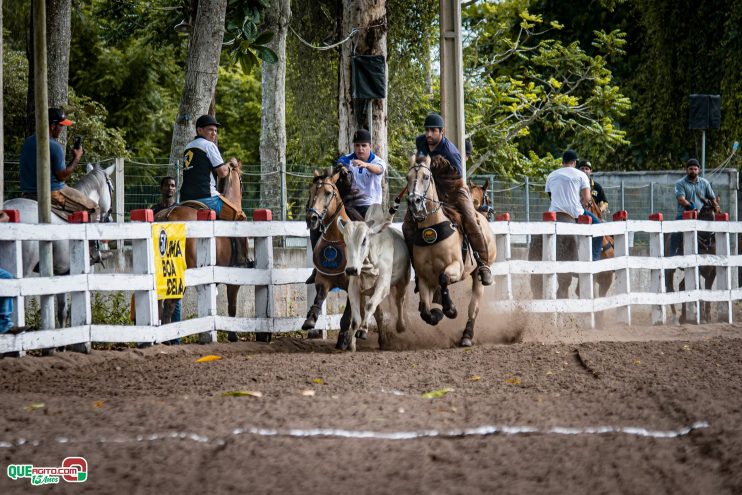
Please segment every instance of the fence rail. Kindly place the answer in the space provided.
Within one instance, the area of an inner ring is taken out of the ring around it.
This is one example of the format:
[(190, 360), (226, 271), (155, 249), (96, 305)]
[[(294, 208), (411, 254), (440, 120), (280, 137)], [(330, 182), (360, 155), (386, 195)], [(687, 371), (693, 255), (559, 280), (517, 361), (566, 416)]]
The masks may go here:
[[(14, 318), (18, 325), (24, 325), (24, 297), (29, 296), (48, 296), (71, 292), (71, 327), (27, 332), (15, 335), (0, 335), (0, 352), (14, 352), (76, 344), (89, 346), (89, 342), (159, 342), (199, 333), (203, 342), (216, 341), (216, 329), (243, 332), (287, 332), (299, 329), (304, 318), (275, 316), (273, 288), (287, 284), (302, 284), (310, 272), (310, 256), (304, 267), (278, 268), (273, 266), (273, 239), (277, 237), (308, 237), (305, 224), (298, 222), (186, 222), (186, 236), (198, 241), (199, 266), (186, 271), (185, 284), (198, 290), (198, 317), (161, 326), (157, 311), (152, 230), (149, 223), (58, 225), (0, 224), (0, 265), (17, 278), (12, 280), (0, 280), (0, 296), (16, 299)], [(725, 321), (732, 322), (732, 304), (742, 297), (735, 271), (742, 265), (742, 256), (731, 253), (730, 237), (742, 233), (742, 222), (684, 220), (667, 222), (630, 220), (594, 225), (584, 225), (549, 222), (495, 222), (490, 224), (497, 242), (498, 256), (492, 268), (495, 279), (494, 299), (484, 303), (505, 311), (582, 314), (593, 328), (597, 312), (612, 310), (617, 312), (617, 320), (630, 325), (632, 306), (652, 306), (652, 322), (665, 323), (667, 304), (687, 303), (693, 320), (700, 322), (699, 303), (707, 301), (717, 303)], [(70, 275), (24, 278), (22, 272), (21, 245), (23, 241), (54, 241), (68, 240), (72, 249)], [(91, 322), (91, 291), (132, 291), (135, 297), (136, 321), (134, 325), (99, 325)], [(131, 273), (100, 274), (91, 272), (87, 252), (88, 240), (125, 239), (132, 244), (134, 265)], [(234, 318), (217, 314), (216, 287), (220, 283), (248, 285), (255, 287), (255, 317)], [(254, 240), (256, 269), (215, 267), (215, 238), (247, 236)], [(513, 259), (514, 240), (537, 235), (543, 236), (542, 262)], [(544, 299), (515, 298), (512, 279), (520, 276), (542, 276), (544, 284)], [(613, 235), (615, 240), (616, 258), (590, 262), (592, 236)], [(577, 273), (581, 282), (577, 299), (557, 299), (556, 276), (560, 273)], [(577, 236), (579, 261), (556, 261), (557, 236)], [(615, 272), (615, 294), (597, 298), (593, 292), (593, 278), (606, 270)], [(664, 269), (679, 268), (685, 271), (686, 291), (665, 294)], [(685, 240), (683, 256), (664, 258), (664, 234), (681, 232)], [(714, 255), (698, 254), (696, 240), (699, 232), (715, 232), (717, 251)], [(630, 255), (629, 238), (633, 233), (645, 233), (649, 239), (649, 256)], [(715, 284), (710, 290), (701, 289), (698, 266), (714, 265), (718, 269)], [(340, 314), (323, 315), (316, 326), (320, 329), (338, 329)], [(631, 271), (650, 271), (648, 286), (631, 287)], [(52, 312), (53, 297), (40, 297), (41, 312)]]

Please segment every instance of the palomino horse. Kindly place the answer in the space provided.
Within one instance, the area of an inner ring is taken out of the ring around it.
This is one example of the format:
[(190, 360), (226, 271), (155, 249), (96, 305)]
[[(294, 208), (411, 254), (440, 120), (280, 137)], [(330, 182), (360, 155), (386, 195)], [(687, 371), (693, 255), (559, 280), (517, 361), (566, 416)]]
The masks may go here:
[[(416, 240), (413, 249), (413, 264), (417, 278), (420, 298), (419, 311), (423, 320), (430, 325), (436, 325), (444, 316), (454, 319), (458, 314), (449, 293), (448, 286), (465, 279), (468, 274), (472, 278), (472, 291), (468, 311), (468, 319), (459, 345), (465, 347), (472, 346), (474, 327), (483, 291), (483, 287), (477, 273), (477, 265), (471, 255), (465, 257), (462, 251), (464, 236), (460, 229), (452, 226), (451, 219), (443, 212), (443, 204), (439, 199), (431, 169), (431, 160), (429, 156), (418, 157), (417, 161), (413, 155), (407, 177), (408, 207), (417, 226)], [(477, 219), (486, 242), (489, 259), (483, 261), (489, 265), (493, 263), (496, 257), (496, 250), (494, 237), (484, 216), (477, 212)], [(440, 290), (442, 309), (430, 308), (437, 289)], [(445, 158), (437, 156), (433, 160), (432, 167)]]
[[(241, 208), (242, 189), (240, 175), (241, 162), (235, 158), (231, 158), (227, 163), (230, 169), (229, 173), (224, 179), (219, 179), (218, 188), (219, 192), (236, 207)], [(224, 267), (237, 266), (238, 254), (241, 248), (247, 254), (247, 237), (234, 240), (224, 237), (216, 237), (216, 265)], [(155, 221), (187, 222), (197, 220), (197, 211), (204, 208), (199, 207), (199, 203), (185, 202), (180, 205), (160, 211), (155, 217)], [(230, 317), (236, 316), (236, 308), (238, 293), (241, 286), (228, 284), (227, 289), (228, 313)], [(197, 242), (193, 239), (186, 239), (186, 263), (188, 268), (195, 268), (197, 264)], [(163, 324), (170, 323), (177, 299), (164, 299), (162, 306), (161, 319)], [(236, 332), (228, 332), (228, 340), (233, 342), (238, 340)], [(265, 335), (257, 334), (258, 340), (268, 340)]]
[[(314, 328), (321, 311), (322, 305), (330, 290), (337, 288), (347, 291), (349, 281), (345, 271), (347, 259), (342, 235), (336, 222), (339, 217), (346, 222), (351, 221), (345, 209), (337, 183), (348, 180), (345, 169), (341, 168), (336, 172), (328, 170), (321, 174), (315, 170), (312, 184), (310, 187), (306, 218), (307, 226), (312, 230), (318, 230), (321, 236), (313, 251), (313, 259), (316, 271), (315, 281), (316, 297), (302, 326), (302, 330), (308, 330), (309, 338), (317, 338), (322, 334)], [(348, 301), (340, 322), (340, 331), (336, 345), (337, 349), (347, 349), (350, 344), (347, 332), (350, 326), (351, 314), (350, 300)]]
[[(103, 169), (97, 164), (93, 167), (89, 167), (88, 173), (79, 180), (73, 187), (98, 204), (101, 213), (99, 218), (90, 221), (103, 222), (110, 222), (113, 200), (113, 187), (109, 176), (114, 171), (114, 166)], [(16, 198), (4, 202), (4, 209), (10, 209), (19, 210), (21, 223), (38, 224), (38, 208), (37, 201), (23, 198)], [(69, 241), (54, 241), (52, 245), (53, 255), (53, 275), (61, 275), (69, 273), (70, 267), (70, 254)], [(38, 242), (32, 241), (22, 242), (23, 272), (25, 277), (33, 273), (39, 262), (39, 253)], [(56, 298), (57, 302), (57, 318), (60, 326), (64, 326), (67, 318), (66, 294), (58, 294)], [(52, 224), (66, 224), (67, 222), (56, 215), (52, 215)]]
[[(716, 254), (716, 241), (714, 232), (697, 232), (697, 254)], [(665, 257), (679, 256), (683, 255), (683, 237), (681, 233), (673, 253), (671, 249), (671, 234), (665, 234), (664, 243), (664, 253)], [(698, 220), (715, 221), (714, 214), (721, 212), (712, 201), (703, 200), (704, 204), (698, 214)], [(704, 278), (704, 286), (706, 290), (712, 289), (716, 274), (716, 266), (699, 266), (699, 274)], [(675, 292), (674, 281), (674, 276), (677, 269), (665, 269), (665, 288), (667, 293)], [(702, 321), (709, 322), (711, 302), (703, 301), (700, 306), (701, 312), (700, 317)], [(681, 316), (679, 321), (683, 323), (687, 321), (685, 304), (681, 304)], [(679, 284), (678, 291), (685, 291), (685, 279), (683, 278)], [(673, 317), (676, 318), (675, 305), (670, 305)]]
[(483, 214), (489, 222), (493, 219), (495, 211), (491, 204), (488, 193), (489, 179), (486, 179), (484, 185), (480, 186), (471, 181), (469, 183), (469, 188), (473, 204), (475, 209)]
[[(557, 237), (557, 261), (577, 261), (577, 241), (575, 236), (567, 235)], [(594, 278), (597, 284), (600, 297), (604, 297), (612, 284), (614, 275), (613, 271), (599, 272)], [(557, 277), (558, 283), (557, 298), (562, 299), (568, 298), (570, 285), (575, 274), (571, 273), (558, 273)], [(536, 235), (531, 238), (528, 255), (528, 261), (542, 260), (543, 236)], [(600, 259), (606, 259), (615, 257), (613, 237), (605, 235), (602, 240)], [(534, 298), (543, 298), (543, 275), (531, 275), (531, 287)], [(574, 219), (562, 213), (557, 213), (557, 222), (574, 223)], [(602, 213), (592, 201), (589, 210), (600, 219), (602, 219)]]

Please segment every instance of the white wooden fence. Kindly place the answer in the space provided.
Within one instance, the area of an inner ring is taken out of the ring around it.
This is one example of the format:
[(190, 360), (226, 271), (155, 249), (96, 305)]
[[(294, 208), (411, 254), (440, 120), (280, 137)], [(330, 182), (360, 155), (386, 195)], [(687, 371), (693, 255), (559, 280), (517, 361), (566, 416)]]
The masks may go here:
[[(304, 317), (275, 317), (273, 287), (286, 284), (302, 284), (312, 270), (307, 267), (273, 268), (273, 237), (309, 237), (304, 222), (186, 222), (186, 237), (198, 239), (198, 267), (186, 270), (186, 286), (195, 286), (198, 292), (198, 318), (160, 326), (156, 299), (152, 231), (150, 223), (52, 225), (0, 224), (0, 265), (17, 279), (0, 281), (0, 297), (13, 297), (15, 301), (14, 319), (17, 325), (24, 325), (24, 296), (40, 296), (41, 311), (49, 315), (53, 310), (53, 294), (71, 293), (71, 327), (24, 332), (16, 335), (0, 335), (0, 352), (12, 352), (79, 344), (89, 347), (90, 342), (158, 342), (200, 333), (202, 342), (216, 341), (216, 329), (243, 332), (286, 332), (300, 329)], [(742, 256), (730, 253), (730, 236), (742, 232), (742, 222), (685, 220), (660, 222), (628, 220), (596, 225), (585, 225), (550, 222), (493, 222), (491, 227), (496, 237), (499, 257), (492, 268), (496, 283), (493, 297), (483, 303), (508, 311), (583, 314), (590, 326), (595, 326), (595, 313), (608, 310), (618, 312), (617, 321), (631, 324), (631, 311), (634, 306), (651, 305), (654, 323), (665, 323), (667, 304), (687, 303), (692, 318), (698, 321), (700, 301), (716, 302), (725, 321), (732, 321), (733, 302), (742, 299), (742, 290), (732, 275), (742, 263)], [(71, 247), (71, 271), (65, 276), (22, 278), (21, 241), (69, 240)], [(134, 325), (99, 325), (91, 322), (91, 291), (134, 291), (136, 304), (136, 321)], [(88, 240), (126, 239), (131, 241), (134, 261), (132, 273), (100, 274), (90, 272)], [(255, 316), (251, 318), (231, 317), (217, 314), (216, 287), (220, 283), (255, 286)], [(254, 240), (256, 269), (215, 267), (215, 238), (247, 236)], [(511, 260), (511, 239), (525, 235), (542, 235), (544, 242), (543, 261)], [(541, 274), (544, 278), (544, 300), (515, 299), (513, 292), (513, 276)], [(578, 273), (581, 280), (578, 299), (556, 299), (556, 273)], [(614, 235), (616, 258), (591, 262), (591, 235)], [(578, 237), (579, 262), (555, 261), (557, 235), (574, 235)], [(684, 256), (663, 258), (663, 233), (684, 232)], [(665, 293), (664, 268), (684, 268), (686, 287), (685, 292)], [(614, 289), (608, 297), (595, 297), (592, 281), (595, 275), (605, 271), (615, 271)], [(629, 256), (629, 234), (646, 231), (650, 238), (650, 256)], [(716, 232), (717, 255), (698, 255), (696, 239), (699, 231)], [(717, 266), (716, 282), (712, 290), (700, 289), (698, 267), (702, 265)], [(650, 270), (649, 287), (631, 287), (631, 270)], [(321, 316), (316, 328), (338, 328), (340, 314)]]

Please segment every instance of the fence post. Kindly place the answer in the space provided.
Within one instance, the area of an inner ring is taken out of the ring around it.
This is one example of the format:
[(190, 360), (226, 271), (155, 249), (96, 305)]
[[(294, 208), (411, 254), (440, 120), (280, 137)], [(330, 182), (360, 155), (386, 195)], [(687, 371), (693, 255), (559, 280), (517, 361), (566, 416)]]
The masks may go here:
[[(265, 342), (270, 342), (272, 338), (274, 307), (273, 286), (271, 282), (269, 285), (255, 285), (255, 306), (256, 318), (263, 318), (269, 320), (271, 332), (256, 332), (256, 341)], [(273, 239), (271, 235), (266, 237), (254, 237), (255, 269), (272, 270), (273, 266)], [(272, 221), (272, 211), (268, 209), (256, 209), (253, 213), (253, 221)]]
[[(615, 275), (616, 279), (616, 293), (624, 296), (624, 300), (625, 306), (618, 309), (618, 321), (627, 325), (631, 325), (630, 285), (630, 270), (628, 267), (628, 258), (630, 255), (628, 222), (628, 214), (625, 210), (621, 210), (613, 215), (613, 221), (624, 221), (624, 232), (614, 236), (614, 248), (615, 258), (624, 258), (626, 268), (622, 268), (616, 271)], [(623, 180), (622, 182), (622, 192), (623, 190)]]
[[(649, 256), (661, 260), (660, 268), (650, 270), (650, 292), (656, 294), (665, 294), (665, 276), (664, 267), (662, 262), (664, 255), (664, 235), (662, 227), (663, 213), (653, 213), (649, 215), (649, 220), (660, 222), (660, 232), (651, 232), (649, 235)], [(659, 305), (653, 305), (652, 309), (651, 322), (654, 325), (666, 324), (666, 306), (662, 304)]]
[[(542, 235), (542, 261), (556, 261), (556, 249), (557, 245), (556, 224), (556, 213), (552, 212), (545, 212), (543, 215), (543, 220), (552, 222), (553, 229), (552, 233)], [(543, 274), (543, 295), (544, 299), (548, 299), (555, 300), (557, 296), (557, 273)]]
[[(134, 291), (136, 320), (135, 322), (137, 326), (159, 326), (159, 317), (156, 291), (155, 286), (154, 250), (152, 237), (151, 234), (144, 239), (132, 239), (132, 272), (135, 274), (147, 274), (151, 276), (152, 283), (150, 290)], [(153, 220), (153, 210), (145, 209), (131, 211), (131, 222), (139, 221), (152, 224)]]
[[(114, 222), (122, 224), (125, 220), (125, 188), (124, 165), (124, 157), (116, 157), (115, 161), (114, 176), (113, 180), (114, 184), (113, 212)], [(124, 247), (125, 241), (120, 239), (116, 241), (116, 262), (118, 270), (124, 271), (125, 263)]]
[[(698, 250), (697, 241), (697, 222), (694, 222), (693, 230), (683, 232), (683, 252), (684, 256), (691, 256), (696, 255), (696, 262), (690, 267), (684, 268), (685, 291), (695, 293), (693, 299), (685, 304), (687, 311), (687, 321), (696, 321), (696, 324), (700, 324), (700, 303), (697, 290), (699, 287), (699, 269), (697, 261)], [(684, 212), (683, 216), (683, 220), (697, 220), (697, 211)]]
[[(724, 290), (727, 294), (727, 300), (719, 303), (720, 315), (719, 320), (733, 323), (733, 309), (731, 289), (732, 287), (732, 270), (730, 266), (731, 245), (730, 240), (730, 234), (728, 230), (724, 232), (715, 232), (716, 242), (716, 252), (717, 256), (723, 256), (726, 262), (724, 266), (718, 266), (715, 280), (716, 290)], [(715, 220), (728, 222), (724, 227), (728, 227), (728, 223), (729, 217), (728, 213), (717, 215)], [(711, 321), (710, 314), (706, 316)]]
[(626, 210), (625, 205), (625, 191), (624, 180), (622, 179), (620, 184), (621, 200), (621, 210), (624, 211)]
[[(22, 240), (10, 240), (8, 241), (0, 241), (0, 267), (7, 271), (14, 279), (20, 279), (24, 277), (22, 259)], [(19, 292), (14, 298), (14, 306), (13, 321), (14, 325), (20, 327), (25, 326), (25, 298)], [(4, 210), (9, 216), (12, 223), (20, 223), (20, 212), (17, 210)], [(19, 357), (25, 355), (25, 351), (22, 351), (20, 344), (15, 352)], [(19, 344), (23, 341), (17, 337), (15, 342)]]
[(655, 212), (654, 203), (654, 187), (655, 183), (651, 181), (650, 186), (650, 212)]
[[(529, 178), (527, 175), (525, 178), (525, 204), (526, 222), (530, 222), (530, 195)], [(528, 239), (530, 242), (530, 233)]]
[[(198, 317), (212, 317), (217, 315), (217, 283), (210, 283), (197, 286), (198, 302)], [(206, 238), (197, 238), (197, 255), (196, 266), (199, 267), (209, 266), (213, 268), (216, 264), (216, 237), (212, 229), (212, 235)], [(215, 324), (211, 329), (199, 334), (199, 343), (213, 343), (217, 342), (217, 333)], [(212, 228), (216, 219), (216, 214), (214, 210), (200, 210), (196, 220), (205, 221), (211, 221)]]
[[(70, 319), (72, 327), (81, 326), (88, 326), (88, 335), (90, 335), (90, 326), (92, 322), (90, 298), (90, 293), (87, 286), (82, 288), (83, 290), (70, 293)], [(70, 240), (70, 275), (83, 274), (90, 274), (90, 265), (89, 242), (86, 240), (87, 234), (84, 239), (78, 240)], [(88, 217), (87, 212), (78, 212), (69, 216), (69, 223), (88, 223)], [(88, 354), (91, 352), (91, 341), (70, 345), (71, 350)]]
[[(592, 272), (587, 273), (579, 272), (579, 299), (584, 300), (590, 305), (591, 310), (588, 316), (591, 330), (595, 328), (594, 291), (594, 276)], [(578, 262), (587, 262), (586, 266), (592, 267), (592, 241), (593, 239), (591, 235), (582, 235), (577, 237)], [(578, 223), (583, 224), (592, 224), (591, 216), (581, 215), (578, 219)]]
[[(507, 263), (511, 258), (511, 237), (509, 229), (510, 225), (510, 217), (509, 213), (505, 213), (496, 216), (495, 221), (504, 221), (508, 223), (508, 231), (504, 234), (499, 234), (495, 235), (495, 239), (497, 254), (496, 263)], [(513, 299), (512, 286), (512, 278), (509, 268), (507, 274), (495, 276), (495, 293), (498, 300), (506, 300), (510, 301)]]

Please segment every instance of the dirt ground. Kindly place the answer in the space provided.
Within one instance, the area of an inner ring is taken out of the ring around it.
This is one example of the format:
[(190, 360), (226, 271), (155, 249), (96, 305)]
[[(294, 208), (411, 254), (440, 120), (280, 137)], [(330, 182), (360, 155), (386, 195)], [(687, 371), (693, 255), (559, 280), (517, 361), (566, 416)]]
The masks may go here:
[[(490, 314), (481, 314), (474, 348), (455, 348), (464, 316), (439, 328), (427, 327), (411, 312), (409, 330), (394, 340), (394, 350), (380, 352), (373, 340), (363, 342), (356, 354), (334, 351), (334, 342), (283, 337), (270, 344), (247, 342), (134, 349), (0, 360), (0, 493), (271, 493), (280, 494), (519, 493), (742, 494), (742, 325), (632, 326), (589, 330), (527, 317)], [(83, 456), (89, 465), (87, 482), (36, 487), (27, 479), (9, 479), (7, 465), (58, 466), (68, 456)], [(261, 396), (223, 396), (231, 391), (259, 392)], [(204, 355), (219, 355), (222, 360), (196, 363)], [(440, 390), (439, 397), (427, 398), (421, 394)]]

